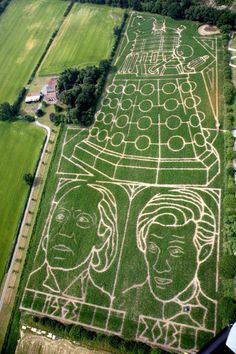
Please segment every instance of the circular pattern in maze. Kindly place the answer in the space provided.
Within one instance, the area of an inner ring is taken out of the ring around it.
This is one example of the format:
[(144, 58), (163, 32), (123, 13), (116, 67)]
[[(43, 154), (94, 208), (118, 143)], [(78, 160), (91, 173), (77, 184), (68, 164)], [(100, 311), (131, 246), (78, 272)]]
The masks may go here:
[(102, 105), (105, 106), (109, 106), (111, 101), (111, 98), (109, 97), (105, 97), (102, 101)]
[(110, 99), (109, 107), (112, 108), (116, 108), (118, 106), (119, 100), (116, 98), (112, 98), (114, 99)]
[(153, 106), (153, 104), (151, 100), (144, 100), (140, 102), (139, 107), (140, 111), (145, 112), (147, 112), (151, 110)]
[(195, 144), (199, 147), (203, 147), (204, 146), (206, 142), (205, 137), (204, 135), (200, 133), (196, 133), (194, 136), (194, 140)]
[(206, 116), (204, 112), (200, 111), (198, 111), (197, 114), (201, 122), (205, 119)]
[(194, 114), (190, 116), (190, 118), (189, 122), (192, 127), (198, 127), (200, 124), (200, 119), (198, 115), (196, 114)]
[(151, 142), (149, 137), (144, 135), (143, 135), (139, 137), (135, 140), (135, 146), (137, 150), (143, 151), (149, 148)]
[(97, 136), (97, 140), (100, 142), (102, 142), (106, 140), (108, 136), (108, 134), (107, 130), (104, 129), (100, 131), (99, 132)]
[(116, 87), (116, 85), (112, 84), (110, 85), (106, 88), (107, 93), (108, 92), (109, 93), (113, 93)]
[(171, 111), (176, 110), (177, 106), (178, 108), (179, 102), (178, 103), (177, 99), (173, 98), (169, 98), (171, 99), (166, 100), (164, 104), (164, 107), (167, 111)]
[(132, 103), (133, 103), (131, 99), (126, 99), (121, 102), (121, 106), (122, 110), (127, 110), (131, 108), (132, 107)]
[(151, 95), (154, 92), (155, 88), (153, 84), (147, 83), (148, 84), (144, 84), (141, 89), (141, 94), (145, 96)]
[(166, 126), (171, 130), (175, 130), (179, 128), (181, 126), (182, 122), (181, 118), (179, 116), (175, 115), (172, 115), (168, 117), (166, 121)]
[(144, 116), (142, 117), (138, 120), (137, 125), (140, 130), (145, 130), (149, 129), (152, 124), (152, 119), (148, 116)]
[(176, 50), (177, 55), (182, 57), (185, 58), (190, 58), (193, 54), (193, 48), (191, 46), (187, 45), (180, 45)]
[(96, 113), (98, 114), (95, 115), (95, 118), (98, 122), (103, 121), (104, 117), (105, 117), (105, 113), (100, 111)]
[(123, 133), (118, 132), (118, 133), (113, 134), (113, 136), (111, 138), (111, 144), (116, 147), (121, 145), (123, 142), (125, 137)]
[(116, 85), (114, 91), (115, 92), (113, 93), (120, 94), (123, 92), (123, 85)]
[(126, 95), (132, 95), (136, 90), (136, 88), (134, 84), (129, 84), (125, 87), (124, 92)]
[(166, 94), (173, 94), (177, 89), (177, 85), (173, 83), (169, 82), (169, 83), (164, 84), (162, 88), (162, 91)]
[(104, 124), (106, 125), (110, 125), (114, 119), (114, 115), (112, 113), (108, 113), (108, 115), (107, 113), (103, 119)]
[(167, 144), (169, 149), (175, 152), (181, 151), (184, 147), (185, 145), (185, 139), (184, 141), (183, 137), (179, 136), (174, 136), (169, 139)]
[(92, 137), (96, 137), (99, 131), (100, 130), (96, 127), (93, 127), (90, 131), (90, 136)]
[(198, 106), (201, 102), (201, 98), (198, 96), (194, 95), (193, 97), (189, 97), (185, 99), (184, 103), (186, 107), (186, 108), (191, 109)]
[(123, 128), (127, 126), (129, 119), (130, 118), (126, 115), (122, 115), (120, 116), (116, 119), (115, 124), (117, 128)]

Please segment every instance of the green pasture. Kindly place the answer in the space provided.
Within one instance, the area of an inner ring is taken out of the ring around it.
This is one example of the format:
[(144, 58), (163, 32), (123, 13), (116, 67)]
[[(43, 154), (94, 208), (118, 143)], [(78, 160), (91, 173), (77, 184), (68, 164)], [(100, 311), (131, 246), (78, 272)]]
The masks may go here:
[(52, 34), (56, 29), (62, 19), (63, 13), (68, 5), (68, 2), (60, 0), (50, 0), (52, 1), (42, 0), (37, 1), (31, 0), (13, 0), (9, 5), (4, 13), (0, 18), (0, 80), (1, 84), (0, 91), (0, 102), (8, 101), (13, 102), (21, 89), (26, 85), (29, 78), (41, 56)]
[(0, 163), (0, 177), (1, 181), (0, 190), (1, 199), (0, 208), (0, 260), (0, 279), (2, 278), (5, 266), (12, 247), (15, 234), (26, 199), (27, 193), (29, 189), (23, 180), (23, 175), (27, 172), (33, 173), (36, 166), (36, 164), (42, 144), (44, 135), (42, 130), (28, 123), (19, 122), (11, 123), (1, 122), (0, 127), (1, 134), (0, 147), (0, 152), (1, 156)]
[[(204, 41), (198, 34), (197, 25), (186, 21), (176, 21), (158, 16), (137, 13), (129, 16), (126, 33), (122, 38), (114, 63), (115, 68), (108, 78), (96, 116), (95, 124), (88, 130), (72, 127), (63, 129), (48, 178), (30, 249), (29, 262), (25, 272), (24, 284), (26, 288), (21, 300), (21, 309), (32, 313), (83, 325), (93, 330), (100, 330), (134, 340), (146, 341), (150, 344), (173, 350), (179, 347), (183, 351), (196, 349), (212, 338), (218, 326), (216, 308), (219, 295), (217, 285), (217, 262), (219, 255), (220, 190), (223, 184), (221, 169), (223, 136), (216, 131), (217, 119), (222, 113), (221, 39)], [(171, 57), (169, 53), (178, 41), (178, 31), (182, 32), (178, 55)], [(159, 33), (164, 20), (167, 30)], [(158, 53), (160, 42), (165, 44)], [(162, 56), (155, 62), (156, 55)], [(219, 87), (216, 81), (219, 74)], [(219, 108), (216, 101), (219, 96)]]
[(113, 28), (119, 25), (121, 21), (123, 13), (123, 9), (99, 5), (75, 3), (70, 13), (65, 20), (58, 34), (46, 56), (39, 70), (39, 75), (43, 75), (58, 74), (66, 68), (76, 66), (83, 67), (89, 65), (97, 65), (100, 61), (100, 60), (108, 58), (114, 41)]

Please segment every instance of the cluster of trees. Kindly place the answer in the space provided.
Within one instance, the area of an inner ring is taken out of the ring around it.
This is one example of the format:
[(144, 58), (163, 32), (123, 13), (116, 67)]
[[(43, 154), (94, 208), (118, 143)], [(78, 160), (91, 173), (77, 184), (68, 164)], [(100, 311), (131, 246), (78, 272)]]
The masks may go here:
[(10, 2), (10, 0), (0, 0), (0, 16), (2, 14), (7, 6)]
[(205, 5), (199, 0), (132, 0), (79, 0), (82, 2), (90, 2), (100, 4), (105, 4), (125, 8), (131, 8), (138, 11), (145, 11), (159, 14), (169, 16), (175, 19), (186, 19), (216, 25), (220, 27), (225, 25), (229, 25), (232, 29), (236, 27), (236, 14), (231, 12), (229, 9), (219, 9)]
[(74, 325), (64, 324), (48, 318), (44, 317), (38, 317), (29, 315), (25, 315), (24, 319), (27, 324), (52, 332), (60, 337), (64, 338), (90, 346), (92, 345), (93, 349), (97, 347), (101, 350), (104, 349), (104, 350), (119, 349), (120, 353), (133, 354), (169, 354), (161, 349), (156, 348), (152, 348), (144, 343), (127, 340), (121, 338), (116, 336), (109, 336), (86, 329), (78, 325)]
[(34, 117), (31, 116), (26, 114), (24, 115), (19, 114), (21, 104), (23, 99), (24, 99), (26, 91), (24, 87), (20, 92), (15, 102), (11, 105), (10, 103), (6, 102), (1, 103), (0, 106), (0, 121), (6, 121), (25, 120), (31, 122), (35, 120)]
[(50, 117), (53, 120), (57, 120), (64, 117), (64, 121), (68, 123), (80, 124), (81, 126), (88, 127), (93, 123), (96, 106), (97, 101), (101, 94), (104, 82), (110, 67), (110, 60), (104, 60), (100, 62), (99, 67), (89, 66), (83, 69), (71, 68), (66, 70), (60, 75), (57, 86), (59, 94), (60, 101), (65, 104), (68, 108), (66, 117), (60, 113), (54, 114), (54, 118)]
[(228, 6), (232, 4), (233, 2), (233, 0), (215, 0), (216, 5), (227, 5)]

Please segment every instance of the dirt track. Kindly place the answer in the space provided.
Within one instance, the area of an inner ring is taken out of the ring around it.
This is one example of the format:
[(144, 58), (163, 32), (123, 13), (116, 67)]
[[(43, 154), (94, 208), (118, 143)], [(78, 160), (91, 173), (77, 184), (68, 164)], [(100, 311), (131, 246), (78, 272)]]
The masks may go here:
[(18, 345), (15, 353), (18, 354), (109, 354), (108, 352), (100, 351), (89, 349), (72, 344), (68, 341), (63, 339), (54, 340), (41, 336), (29, 333), (24, 333), (23, 336), (18, 343)]

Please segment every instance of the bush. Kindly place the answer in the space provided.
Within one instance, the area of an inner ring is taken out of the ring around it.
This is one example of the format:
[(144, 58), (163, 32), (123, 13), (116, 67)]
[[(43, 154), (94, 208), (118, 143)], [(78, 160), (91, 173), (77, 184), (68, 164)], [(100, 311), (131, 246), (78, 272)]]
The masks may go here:
[(230, 162), (227, 166), (226, 170), (228, 175), (232, 177), (234, 177), (235, 173), (235, 170), (233, 166), (232, 167), (232, 162)]
[(59, 113), (63, 111), (63, 108), (60, 106), (56, 104), (54, 106), (55, 112)]
[(232, 104), (234, 99), (235, 90), (232, 82), (228, 81), (227, 81), (224, 86), (224, 96), (226, 104)]
[[(232, 255), (225, 254), (221, 259), (220, 264), (220, 270), (222, 275), (227, 279), (233, 279), (236, 275), (236, 256)], [(235, 236), (236, 238), (236, 235)]]
[(236, 199), (234, 194), (231, 195), (229, 194), (224, 197), (224, 206), (226, 210), (234, 210), (235, 212), (236, 208)]
[(226, 323), (229, 323), (235, 320), (236, 316), (236, 304), (233, 298), (229, 297), (225, 297), (221, 299), (219, 303), (219, 310), (222, 317)]
[(23, 176), (25, 182), (30, 186), (32, 186), (34, 180), (34, 176), (30, 173), (28, 173), (24, 174), (24, 178)]
[(38, 117), (42, 117), (45, 113), (40, 107), (38, 110), (37, 108), (36, 114)]

